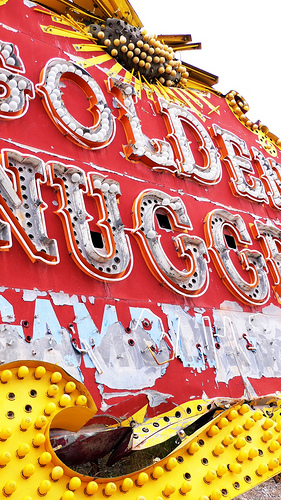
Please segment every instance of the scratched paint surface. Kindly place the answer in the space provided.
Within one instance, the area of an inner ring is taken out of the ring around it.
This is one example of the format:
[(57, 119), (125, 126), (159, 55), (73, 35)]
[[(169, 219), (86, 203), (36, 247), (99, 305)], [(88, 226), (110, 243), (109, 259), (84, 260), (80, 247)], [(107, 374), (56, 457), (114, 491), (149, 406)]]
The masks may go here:
[[(97, 84), (102, 95), (104, 120), (108, 121), (107, 135), (94, 138), (99, 145), (87, 148), (54, 123), (43, 104), (43, 92), (35, 91), (25, 112), (14, 119), (2, 107), (0, 141), (2, 155), (1, 178), (1, 234), (0, 363), (20, 359), (38, 359), (59, 364), (77, 378), (81, 378), (91, 392), (98, 407), (107, 412), (119, 414), (119, 404), (130, 401), (122, 410), (125, 416), (148, 399), (151, 415), (192, 398), (267, 394), (278, 390), (281, 368), (278, 355), (280, 344), (280, 314), (278, 272), (280, 226), (278, 189), (280, 150), (276, 147), (273, 155), (267, 152), (257, 134), (247, 129), (232, 112), (223, 95), (192, 89), (183, 109), (138, 89), (138, 99), (125, 98), (124, 72), (109, 74), (115, 60), (108, 59), (87, 65), (87, 73)], [(59, 25), (47, 12), (37, 11), (30, 2), (16, 2), (19, 15), (14, 18), (8, 1), (1, 9), (0, 41), (17, 46), (28, 81), (43, 86), (44, 74), (53, 69), (51, 60), (65, 60), (67, 68), (92, 57), (94, 53), (74, 49), (81, 39), (48, 34), (41, 26)], [(63, 102), (71, 116), (91, 132), (93, 116), (87, 111), (87, 93), (69, 77), (62, 80)], [(274, 259), (270, 260), (265, 243), (262, 250), (259, 237), (254, 238), (251, 228), (257, 221), (265, 224)], [(0, 76), (19, 74), (13, 69), (4, 69), (2, 58)], [(33, 237), (24, 243), (24, 231)], [(144, 150), (141, 133), (147, 137)], [(210, 151), (210, 164), (204, 164)], [(123, 110), (129, 113), (124, 123)], [(248, 284), (257, 280), (253, 290)], [(222, 271), (219, 262), (227, 263)], [(254, 147), (255, 158), (249, 154)], [(184, 151), (185, 161), (179, 158)]]

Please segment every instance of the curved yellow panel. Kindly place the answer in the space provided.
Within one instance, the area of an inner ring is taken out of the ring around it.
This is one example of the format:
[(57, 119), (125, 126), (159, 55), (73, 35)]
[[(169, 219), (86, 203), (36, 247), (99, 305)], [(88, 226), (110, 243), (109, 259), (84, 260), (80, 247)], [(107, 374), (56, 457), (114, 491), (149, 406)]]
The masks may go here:
[(185, 496), (191, 500), (219, 500), (224, 497), (230, 499), (281, 471), (280, 463), (281, 421), (275, 422), (259, 410), (254, 410), (245, 404), (238, 404), (226, 409), (190, 436), (183, 436), (181, 443), (169, 456), (144, 469), (126, 476), (111, 479), (87, 477), (72, 471), (59, 460), (49, 442), (49, 427), (60, 426), (76, 430), (94, 414), (96, 409), (91, 397), (83, 385), (73, 379), (59, 367), (47, 363), (25, 362), (20, 361), (3, 366), (0, 375), (0, 396), (1, 400), (0, 423), (0, 453), (1, 483), (0, 498), (10, 497), (14, 500), (32, 500), (42, 497), (49, 499), (76, 500), (92, 497), (96, 500), (112, 497), (117, 499), (126, 495), (126, 500), (145, 500), (170, 498), (178, 500)]

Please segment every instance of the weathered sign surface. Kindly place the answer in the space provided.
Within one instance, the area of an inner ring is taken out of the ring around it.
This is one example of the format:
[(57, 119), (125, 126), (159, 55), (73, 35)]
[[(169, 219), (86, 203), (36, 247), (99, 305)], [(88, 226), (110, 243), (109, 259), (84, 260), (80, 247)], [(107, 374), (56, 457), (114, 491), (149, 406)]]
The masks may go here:
[(280, 142), (261, 125), (252, 123), (246, 115), (247, 103), (234, 91), (226, 97), (192, 81), (189, 89), (148, 86), (135, 79), (100, 47), (55, 16), (29, 2), (16, 2), (19, 14), (14, 18), (8, 2), (1, 7), (1, 186), (1, 362), (7, 362), (19, 357), (57, 362), (77, 377), (81, 375), (100, 409), (113, 413), (124, 400), (137, 407), (147, 397), (154, 412), (191, 398), (224, 396), (239, 397), (265, 394), (278, 390), (281, 367), (278, 354), (280, 343), (280, 227), (281, 187)]
[[(129, 499), (145, 500), (153, 489), (158, 499), (184, 496), (193, 488), (192, 499), (219, 500), (222, 496), (230, 498), (280, 471), (281, 459), (272, 456), (280, 447), (280, 422), (271, 426), (279, 411), (281, 319), (281, 141), (259, 122), (253, 123), (248, 116), (248, 103), (234, 90), (224, 96), (212, 88), (216, 77), (174, 60), (173, 50), (161, 42), (141, 33), (136, 14), (132, 10), (132, 25), (113, 16), (109, 5), (105, 24), (89, 25), (89, 2), (64, 2), (49, 0), (39, 4), (29, 1), (1, 0), (0, 5), (0, 270), (0, 364), (5, 365), (0, 373), (0, 396), (5, 403), (2, 417), (12, 427), (0, 427), (0, 446), (11, 437), (17, 447), (23, 432), (32, 437), (31, 446), (37, 468), (27, 461), (20, 474), (20, 484), (46, 464), (46, 478), (36, 485), (36, 495), (45, 496), (54, 482), (53, 497), (71, 500), (76, 490), (82, 495), (101, 497), (131, 491)], [(56, 451), (66, 439), (67, 448), (59, 453), (71, 464), (83, 461), (84, 452), (93, 461), (111, 451), (109, 466), (132, 449), (140, 451), (169, 440), (169, 448), (155, 451), (145, 464), (130, 462), (126, 474), (173, 456), (144, 474), (105, 483), (79, 479), (59, 461), (50, 444), (48, 429), (31, 436), (30, 426), (40, 431), (50, 423), (55, 414), (52, 426), (64, 428), (51, 438)], [(45, 397), (42, 409), (37, 398), (20, 409), (26, 413), (39, 412), (35, 424), (26, 414), (14, 433), (11, 420), (20, 416), (9, 405), (18, 405), (18, 391), (27, 385), (29, 398)], [(62, 426), (61, 409), (71, 405), (81, 415), (72, 427), (73, 411)], [(1, 492), (7, 497), (16, 490), (18, 482), (9, 476)], [(249, 409), (264, 397), (277, 412)], [(103, 417), (73, 436), (96, 411)], [(0, 466), (5, 469), (12, 456), (10, 451), (0, 452)], [(26, 443), (14, 453), (17, 462), (28, 454)], [(164, 478), (178, 465), (173, 485)], [(46, 440), (47, 455), (35, 455)], [(187, 470), (178, 448), (189, 457)], [(225, 463), (214, 464), (224, 451)], [(191, 486), (191, 467), (198, 476)], [(119, 2), (122, 14), (129, 2)], [(147, 496), (140, 496), (135, 490), (142, 487)], [(200, 471), (209, 463), (214, 470)], [(219, 481), (227, 472), (225, 487)], [(226, 436), (218, 434), (228, 425)], [(154, 486), (145, 483), (152, 477)], [(175, 47), (178, 39), (170, 37)]]

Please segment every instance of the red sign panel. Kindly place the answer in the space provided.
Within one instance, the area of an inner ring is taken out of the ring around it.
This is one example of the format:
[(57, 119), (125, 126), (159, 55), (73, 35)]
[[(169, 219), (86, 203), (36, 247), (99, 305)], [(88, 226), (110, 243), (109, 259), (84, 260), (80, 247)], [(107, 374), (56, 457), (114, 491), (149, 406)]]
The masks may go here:
[[(2, 362), (17, 359), (39, 359), (59, 364), (73, 375), (84, 380), (101, 412), (129, 415), (148, 400), (151, 414), (191, 399), (222, 397), (253, 397), (278, 390), (281, 367), (277, 354), (280, 340), (281, 180), (280, 143), (267, 131), (246, 116), (247, 106), (239, 94), (232, 92), (225, 97), (209, 88), (191, 82), (190, 89), (156, 87), (143, 84), (87, 37), (44, 9), (9, 0), (1, 9), (0, 67), (1, 164), (0, 169), (0, 197), (1, 325), (0, 346)], [(10, 4), (16, 2), (17, 14), (15, 19)]]

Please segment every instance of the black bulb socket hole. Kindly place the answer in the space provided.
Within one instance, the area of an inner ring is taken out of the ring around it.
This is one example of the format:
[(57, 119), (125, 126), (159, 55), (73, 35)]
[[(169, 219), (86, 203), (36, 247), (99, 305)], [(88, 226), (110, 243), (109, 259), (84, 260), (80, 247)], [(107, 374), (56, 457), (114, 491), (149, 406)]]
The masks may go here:
[(143, 329), (147, 330), (151, 330), (152, 326), (151, 322), (146, 318), (142, 321), (142, 325)]

